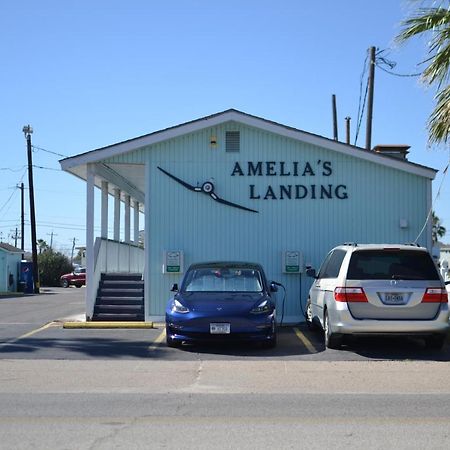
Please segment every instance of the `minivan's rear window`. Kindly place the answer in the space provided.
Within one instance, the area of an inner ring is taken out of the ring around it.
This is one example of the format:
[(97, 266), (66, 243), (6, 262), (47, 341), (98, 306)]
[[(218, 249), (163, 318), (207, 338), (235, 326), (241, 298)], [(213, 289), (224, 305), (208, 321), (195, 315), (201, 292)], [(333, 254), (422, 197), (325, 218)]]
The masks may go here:
[(392, 279), (415, 280), (439, 280), (439, 276), (435, 265), (431, 257), (428, 253), (420, 251), (398, 250), (362, 250), (353, 252), (348, 269), (347, 279), (357, 280), (362, 279)]

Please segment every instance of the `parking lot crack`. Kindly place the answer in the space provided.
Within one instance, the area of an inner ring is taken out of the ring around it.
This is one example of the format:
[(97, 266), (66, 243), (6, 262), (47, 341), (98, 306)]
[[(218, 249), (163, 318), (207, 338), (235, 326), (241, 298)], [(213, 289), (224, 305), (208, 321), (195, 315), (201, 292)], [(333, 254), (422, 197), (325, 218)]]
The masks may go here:
[(202, 376), (203, 368), (203, 360), (200, 359), (199, 361), (199, 365), (197, 369), (197, 373), (196, 378), (193, 384), (196, 386), (199, 386), (200, 384), (200, 380)]

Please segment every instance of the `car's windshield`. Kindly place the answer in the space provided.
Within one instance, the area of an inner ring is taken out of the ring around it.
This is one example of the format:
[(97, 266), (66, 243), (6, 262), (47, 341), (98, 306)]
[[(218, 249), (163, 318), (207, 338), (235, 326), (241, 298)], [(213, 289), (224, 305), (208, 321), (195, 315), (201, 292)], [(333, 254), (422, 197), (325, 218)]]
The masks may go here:
[(440, 280), (434, 263), (429, 254), (423, 251), (395, 250), (390, 249), (388, 250), (366, 250), (356, 251), (352, 254), (347, 275), (347, 279), (357, 280), (389, 279), (422, 280)]
[(262, 278), (259, 270), (236, 267), (215, 267), (213, 268), (199, 268), (188, 271), (184, 283), (183, 290), (188, 292), (262, 292)]

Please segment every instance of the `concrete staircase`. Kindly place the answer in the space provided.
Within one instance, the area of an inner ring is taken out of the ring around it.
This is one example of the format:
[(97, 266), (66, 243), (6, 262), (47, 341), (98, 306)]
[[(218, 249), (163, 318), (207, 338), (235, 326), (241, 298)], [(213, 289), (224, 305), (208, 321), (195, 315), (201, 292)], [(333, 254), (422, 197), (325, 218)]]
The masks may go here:
[(107, 274), (102, 274), (97, 294), (92, 321), (144, 321), (144, 282), (142, 279), (142, 274), (117, 274), (109, 273)]

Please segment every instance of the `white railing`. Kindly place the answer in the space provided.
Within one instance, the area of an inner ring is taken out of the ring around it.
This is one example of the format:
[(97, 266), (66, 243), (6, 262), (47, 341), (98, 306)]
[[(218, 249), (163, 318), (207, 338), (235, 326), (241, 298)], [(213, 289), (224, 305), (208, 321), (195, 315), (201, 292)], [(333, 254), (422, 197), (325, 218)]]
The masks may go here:
[(145, 254), (144, 249), (134, 244), (115, 241), (97, 237), (94, 246), (94, 271), (91, 283), (87, 288), (86, 316), (88, 319), (92, 318), (97, 291), (102, 273), (138, 273), (143, 274), (144, 270)]

